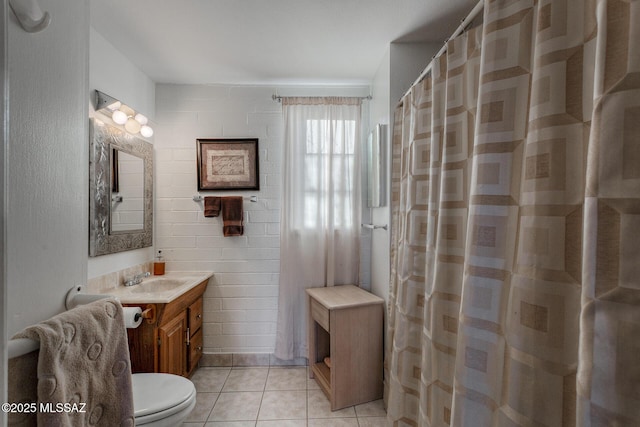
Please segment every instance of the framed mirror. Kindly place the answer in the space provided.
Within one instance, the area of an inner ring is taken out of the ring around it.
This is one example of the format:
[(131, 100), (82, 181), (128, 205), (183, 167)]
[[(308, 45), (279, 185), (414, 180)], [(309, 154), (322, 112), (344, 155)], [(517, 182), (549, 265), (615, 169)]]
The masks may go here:
[(89, 227), (90, 232), (89, 245), (89, 255), (93, 257), (113, 253), (152, 246), (153, 168), (153, 153), (152, 144), (93, 118), (90, 125), (90, 155), (89, 182), (90, 186)]
[(369, 135), (366, 148), (367, 189), (367, 207), (378, 207), (385, 206), (386, 201), (385, 194), (386, 189), (385, 182), (384, 144), (385, 143), (386, 125), (378, 124), (374, 128)]

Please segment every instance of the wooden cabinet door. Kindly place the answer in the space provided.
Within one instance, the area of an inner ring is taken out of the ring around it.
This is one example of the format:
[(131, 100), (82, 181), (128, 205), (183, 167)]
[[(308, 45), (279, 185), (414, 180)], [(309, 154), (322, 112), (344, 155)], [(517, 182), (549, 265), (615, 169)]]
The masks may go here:
[(168, 373), (184, 376), (186, 373), (186, 347), (187, 321), (186, 312), (183, 311), (173, 319), (158, 328), (159, 348), (159, 372)]

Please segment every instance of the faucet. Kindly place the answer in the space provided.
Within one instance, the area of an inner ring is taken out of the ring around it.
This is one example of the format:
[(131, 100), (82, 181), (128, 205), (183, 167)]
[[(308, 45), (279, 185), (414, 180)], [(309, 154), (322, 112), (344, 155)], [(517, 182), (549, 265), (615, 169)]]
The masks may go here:
[(145, 272), (133, 276), (129, 278), (124, 280), (124, 286), (131, 286), (139, 284), (143, 281), (143, 279), (150, 276), (150, 272)]

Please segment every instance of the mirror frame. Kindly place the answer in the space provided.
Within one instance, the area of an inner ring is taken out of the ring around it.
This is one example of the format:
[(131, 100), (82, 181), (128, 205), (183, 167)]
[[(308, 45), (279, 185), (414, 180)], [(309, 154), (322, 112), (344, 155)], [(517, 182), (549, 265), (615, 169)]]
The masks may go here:
[[(89, 256), (93, 257), (141, 248), (152, 246), (153, 210), (153, 148), (150, 143), (127, 133), (98, 119), (94, 118), (90, 120), (90, 150), (89, 181)], [(116, 232), (110, 233), (111, 207), (111, 148), (123, 151), (143, 159), (144, 169), (144, 228), (139, 230)]]

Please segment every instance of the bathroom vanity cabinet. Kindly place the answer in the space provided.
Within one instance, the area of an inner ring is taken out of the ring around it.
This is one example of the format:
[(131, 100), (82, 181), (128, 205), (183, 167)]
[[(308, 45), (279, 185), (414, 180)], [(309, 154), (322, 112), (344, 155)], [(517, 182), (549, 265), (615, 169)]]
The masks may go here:
[(137, 304), (123, 304), (127, 306), (138, 306), (143, 310), (150, 309), (151, 313), (155, 312), (151, 319), (145, 320), (137, 329), (127, 329), (133, 373), (144, 372), (156, 372), (169, 373), (189, 377), (197, 366), (203, 352), (202, 320), (203, 312), (203, 296), (208, 282), (208, 278), (169, 303)]
[(308, 299), (308, 342), (310, 377), (315, 379), (331, 403), (331, 409), (335, 410), (382, 398), (383, 389), (383, 299), (354, 286), (346, 285), (330, 287), (307, 289)]

